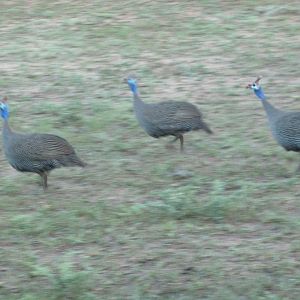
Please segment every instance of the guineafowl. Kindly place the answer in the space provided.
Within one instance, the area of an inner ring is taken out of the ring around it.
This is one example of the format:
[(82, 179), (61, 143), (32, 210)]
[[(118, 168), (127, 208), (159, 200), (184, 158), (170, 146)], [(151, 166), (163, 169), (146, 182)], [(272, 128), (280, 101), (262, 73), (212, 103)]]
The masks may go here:
[[(270, 103), (267, 101), (263, 91), (259, 83), (261, 77), (258, 77), (256, 81), (252, 84), (248, 84), (247, 87), (253, 90), (256, 95), (261, 101), (265, 110), (268, 120), (269, 126), (271, 130), (273, 136), (277, 143), (282, 146), (285, 150), (290, 151), (300, 152), (300, 112), (295, 112), (283, 111), (276, 108)], [(298, 172), (300, 169), (300, 165), (297, 170)]]
[(86, 164), (78, 158), (72, 146), (64, 139), (58, 136), (49, 134), (25, 134), (17, 133), (11, 130), (8, 123), (9, 113), (7, 102), (7, 98), (5, 97), (0, 104), (1, 115), (4, 120), (2, 133), (4, 152), (7, 159), (10, 165), (17, 170), (23, 172), (31, 172), (39, 174), (42, 179), (42, 184), (45, 191), (48, 187), (47, 182), (47, 174), (53, 169), (65, 166), (79, 166), (84, 167)]
[(134, 108), (135, 114), (140, 126), (145, 130), (147, 134), (155, 138), (172, 135), (176, 137), (173, 141), (180, 139), (180, 149), (182, 153), (184, 141), (183, 134), (189, 131), (202, 129), (209, 134), (214, 133), (202, 119), (202, 115), (195, 105), (187, 102), (183, 102), (169, 101), (157, 103), (152, 103), (148, 104), (142, 101), (138, 92), (137, 82), (135, 78), (131, 76), (125, 79), (128, 84), (133, 94), (134, 100)]

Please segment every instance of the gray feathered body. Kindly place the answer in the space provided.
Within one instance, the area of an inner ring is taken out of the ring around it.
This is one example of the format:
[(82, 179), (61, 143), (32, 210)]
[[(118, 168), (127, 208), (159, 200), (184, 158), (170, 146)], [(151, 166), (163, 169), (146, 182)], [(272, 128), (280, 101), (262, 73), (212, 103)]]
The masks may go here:
[(283, 111), (276, 108), (270, 104), (267, 100), (263, 100), (262, 102), (268, 118), (270, 128), (273, 136), (278, 143), (280, 145), (288, 151), (293, 151), (300, 152), (300, 112), (293, 112)]
[(141, 127), (151, 136), (157, 138), (164, 136), (171, 135), (177, 136), (178, 135), (189, 131), (202, 129), (209, 133), (213, 133), (202, 119), (202, 115), (195, 105), (187, 102), (176, 102), (174, 101), (162, 102), (155, 104), (148, 104), (143, 102), (138, 95), (134, 95), (134, 108), (136, 116)]
[(58, 168), (64, 166), (85, 166), (85, 163), (78, 158), (72, 146), (64, 139), (55, 135), (47, 134), (24, 134), (13, 132), (9, 127), (7, 121), (5, 121), (3, 129), (3, 143), (5, 155), (12, 167), (21, 172), (33, 172), (39, 174), (50, 171), (55, 168)]

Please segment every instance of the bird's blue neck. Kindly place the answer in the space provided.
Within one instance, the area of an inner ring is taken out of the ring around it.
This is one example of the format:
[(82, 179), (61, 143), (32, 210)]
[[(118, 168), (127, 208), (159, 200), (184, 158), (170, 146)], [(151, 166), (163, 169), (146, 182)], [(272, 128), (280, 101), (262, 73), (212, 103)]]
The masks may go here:
[(1, 110), (1, 116), (6, 122), (9, 118), (9, 113), (8, 109), (3, 109), (5, 110)]
[(254, 92), (258, 98), (262, 101), (266, 100), (266, 96), (265, 96), (263, 91), (261, 87), (257, 88), (259, 89), (254, 89)]
[(268, 102), (261, 87), (259, 85), (257, 89), (253, 89), (256, 96), (260, 99), (267, 114), (268, 118), (270, 122), (271, 123), (272, 123), (272, 119), (274, 119), (277, 115), (282, 113), (279, 109), (275, 108), (272, 104)]
[(137, 94), (138, 92), (138, 90), (137, 85), (133, 84), (130, 84), (130, 88), (133, 94)]

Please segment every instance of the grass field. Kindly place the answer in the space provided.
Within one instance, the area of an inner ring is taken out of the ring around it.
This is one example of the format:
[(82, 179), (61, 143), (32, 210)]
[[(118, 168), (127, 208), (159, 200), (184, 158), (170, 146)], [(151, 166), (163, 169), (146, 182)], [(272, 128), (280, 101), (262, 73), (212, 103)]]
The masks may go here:
[[(300, 299), (300, 177), (293, 174), (300, 161), (299, 154), (286, 152), (275, 143), (269, 131), (262, 105), (245, 86), (259, 75), (263, 76), (262, 85), (271, 102), (284, 109), (300, 110), (299, 95), (300, 71), (299, 57), (300, 43), (300, 1), (246, 1), (189, 0), (185, 1), (95, 1), (64, 0), (56, 1), (37, 0), (19, 1), (0, 0), (0, 94), (8, 96), (11, 113), (10, 126), (20, 132), (45, 132), (57, 134), (69, 140), (81, 158), (89, 164), (88, 168), (57, 169), (49, 176), (49, 190), (44, 194), (37, 175), (18, 173), (8, 165), (0, 147), (0, 300), (109, 299), (174, 299), (178, 300), (201, 299)], [(168, 100), (187, 100), (198, 106), (215, 134), (211, 137), (202, 132), (185, 134), (186, 150), (182, 156), (179, 152), (179, 143), (169, 147), (170, 138), (154, 139), (146, 135), (138, 125), (133, 113), (131, 92), (121, 79), (133, 72), (139, 79), (141, 96), (147, 103)]]

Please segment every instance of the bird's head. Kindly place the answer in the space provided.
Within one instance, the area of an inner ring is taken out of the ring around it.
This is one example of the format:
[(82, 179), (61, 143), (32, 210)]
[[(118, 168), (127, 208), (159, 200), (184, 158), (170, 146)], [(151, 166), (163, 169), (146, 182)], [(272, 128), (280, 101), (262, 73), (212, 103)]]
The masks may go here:
[(252, 84), (248, 84), (246, 88), (249, 88), (253, 90), (257, 97), (261, 100), (265, 100), (266, 98), (266, 96), (265, 96), (263, 91), (260, 85), (259, 86), (259, 82), (262, 78), (260, 75)]
[(7, 103), (7, 97), (5, 96), (0, 103), (1, 117), (5, 120), (7, 120), (9, 116), (9, 111)]
[(135, 77), (131, 75), (130, 75), (124, 79), (124, 83), (125, 81), (129, 86), (131, 90), (133, 93), (137, 93), (137, 81)]

